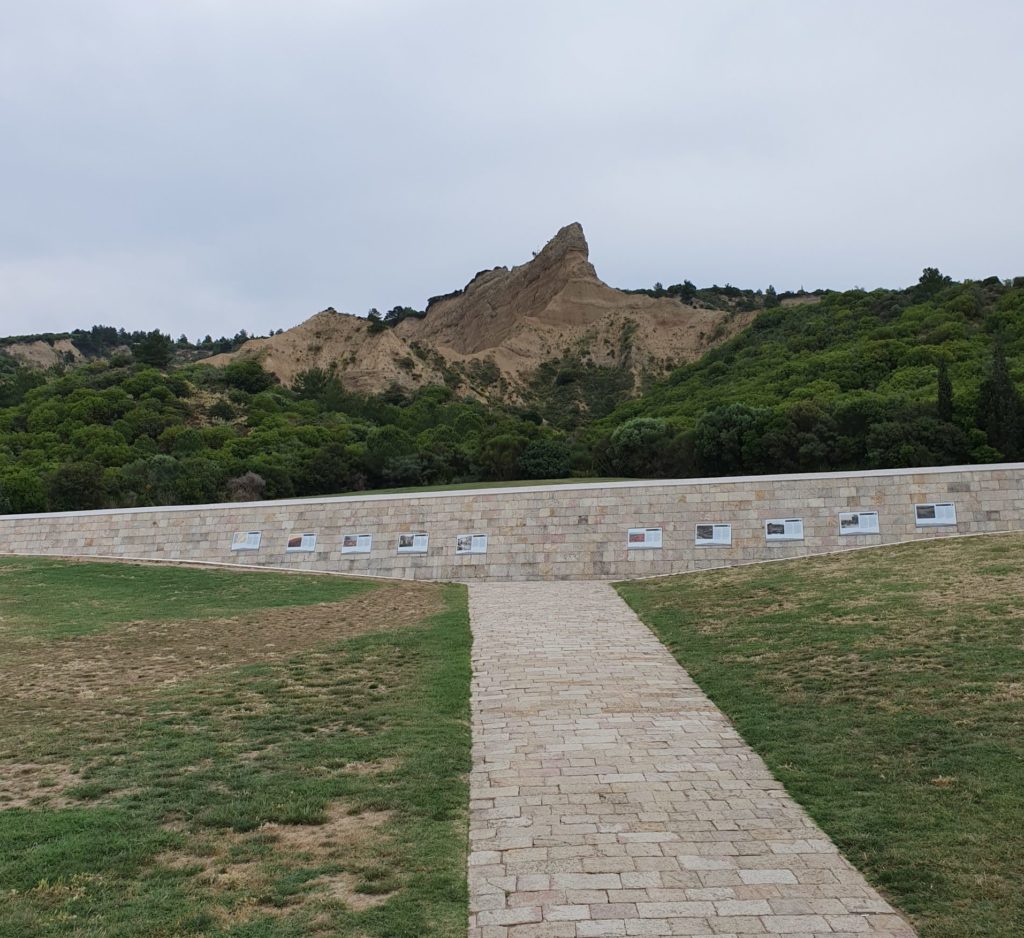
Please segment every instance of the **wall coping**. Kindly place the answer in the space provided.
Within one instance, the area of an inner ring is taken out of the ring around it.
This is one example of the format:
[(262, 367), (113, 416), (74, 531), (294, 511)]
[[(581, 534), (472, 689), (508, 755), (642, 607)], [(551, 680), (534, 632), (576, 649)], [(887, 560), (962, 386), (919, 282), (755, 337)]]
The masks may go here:
[(772, 483), (838, 479), (858, 479), (969, 472), (1024, 471), (1024, 463), (1000, 463), (933, 467), (743, 476), (577, 483), (520, 486), (381, 494), (326, 496), (241, 502), (228, 502), (190, 505), (150, 506), (127, 508), (0, 515), (0, 521), (19, 521), (42, 519), (231, 509), (238, 510), (264, 508), (399, 501), (441, 498), (490, 497), (551, 492), (590, 491), (668, 487), (684, 488), (705, 485)]

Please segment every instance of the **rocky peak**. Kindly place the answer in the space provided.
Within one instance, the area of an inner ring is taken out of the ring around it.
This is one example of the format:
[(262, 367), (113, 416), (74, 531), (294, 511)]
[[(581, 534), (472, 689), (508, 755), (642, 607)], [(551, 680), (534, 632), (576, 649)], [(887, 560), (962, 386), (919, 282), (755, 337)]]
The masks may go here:
[(560, 229), (523, 269), (531, 269), (534, 274), (560, 269), (564, 270), (567, 276), (583, 277), (597, 279), (596, 271), (589, 262), (589, 247), (581, 225), (577, 223), (573, 223)]
[(561, 228), (549, 241), (540, 252), (536, 255), (536, 259), (559, 258), (571, 253), (580, 253), (584, 259), (589, 259), (589, 248), (581, 223), (575, 222)]
[(425, 319), (414, 322), (408, 320), (401, 324), (402, 334), (429, 341), (454, 354), (475, 354), (502, 344), (525, 323), (552, 314), (558, 318), (563, 301), (576, 306), (573, 299), (588, 288), (615, 296), (616, 300), (622, 295), (601, 283), (589, 261), (589, 249), (581, 224), (573, 223), (562, 227), (530, 261), (512, 268), (499, 267), (479, 272), (462, 290), (431, 300)]
[[(394, 382), (406, 388), (446, 381), (462, 373), (472, 393), (500, 394), (511, 400), (527, 388), (530, 375), (543, 363), (570, 354), (586, 355), (598, 365), (656, 374), (677, 363), (692, 359), (710, 344), (706, 337), (726, 338), (746, 324), (751, 316), (683, 306), (678, 300), (623, 293), (601, 281), (589, 260), (589, 247), (580, 223), (563, 226), (529, 261), (512, 267), (500, 266), (478, 272), (463, 288), (429, 299), (424, 317), (408, 317), (390, 329), (369, 331), (363, 318), (325, 310), (281, 336), (251, 341), (238, 352), (210, 359), (210, 364), (223, 364), (237, 356), (257, 356), (287, 383), (299, 371), (309, 367), (336, 368), (348, 388), (363, 391), (382, 390)], [(481, 362), (499, 370), (503, 382), (477, 387), (473, 369)]]

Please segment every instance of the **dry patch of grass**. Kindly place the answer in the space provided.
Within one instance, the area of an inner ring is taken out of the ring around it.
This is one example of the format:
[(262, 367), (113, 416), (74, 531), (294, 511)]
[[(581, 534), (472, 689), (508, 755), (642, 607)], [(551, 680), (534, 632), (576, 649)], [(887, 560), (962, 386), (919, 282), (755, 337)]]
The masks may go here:
[(440, 591), (403, 584), (386, 586), (342, 602), (248, 611), (231, 617), (130, 622), (113, 631), (42, 643), (23, 636), (6, 654), (19, 660), (21, 671), (0, 670), (0, 697), (7, 699), (48, 699), (59, 705), (71, 700), (112, 699), (198, 677), (217, 669), (264, 661), (281, 660), (316, 643), (334, 642), (367, 633), (406, 627), (440, 610)]
[[(63, 804), (63, 792), (81, 780), (70, 766), (52, 762), (17, 762), (32, 737), (90, 733), (90, 727), (118, 725), (139, 718), (154, 699), (181, 681), (192, 682), (238, 666), (281, 661), (312, 646), (407, 627), (438, 613), (443, 602), (439, 588), (397, 584), (359, 594), (346, 602), (247, 611), (236, 616), (205, 619), (130, 622), (117, 629), (44, 642), (21, 636), (17, 653), (9, 650), (4, 658), (14, 666), (0, 668), (0, 698), (6, 702), (0, 722), (0, 805)], [(265, 711), (269, 704), (262, 695), (241, 688), (232, 703), (221, 710), (222, 718), (239, 718)], [(330, 693), (330, 687), (284, 680), (293, 695), (316, 697)], [(367, 686), (375, 680), (369, 667), (352, 671), (351, 679)], [(335, 732), (342, 723), (321, 727), (320, 732)]]
[[(0, 599), (0, 761), (0, 934), (150, 938), (158, 935), (389, 938), (464, 934), (467, 779), (469, 763), (469, 637), (464, 588), (426, 584), (369, 584), (330, 578), (215, 571), (0, 560), (5, 586)], [(31, 597), (70, 580), (76, 585), (76, 616), (54, 605), (51, 620)], [(166, 615), (168, 591), (175, 594), (178, 615)]]
[[(225, 830), (189, 838), (184, 847), (157, 855), (155, 862), (169, 870), (180, 871), (218, 899), (217, 917), (227, 925), (247, 922), (260, 915), (281, 916), (299, 910), (330, 911), (339, 901), (345, 909), (360, 912), (385, 904), (394, 889), (369, 881), (345, 868), (352, 865), (352, 856), (369, 852), (388, 836), (384, 828), (395, 817), (390, 811), (358, 811), (339, 801), (328, 806), (322, 823), (284, 825), (268, 821), (249, 834)], [(283, 904), (274, 904), (273, 884), (285, 869), (292, 875), (309, 873), (302, 889)]]
[(0, 765), (0, 809), (46, 804), (53, 806), (66, 806), (73, 801), (64, 797), (63, 792), (81, 780), (67, 765), (56, 763), (29, 763), (7, 762)]

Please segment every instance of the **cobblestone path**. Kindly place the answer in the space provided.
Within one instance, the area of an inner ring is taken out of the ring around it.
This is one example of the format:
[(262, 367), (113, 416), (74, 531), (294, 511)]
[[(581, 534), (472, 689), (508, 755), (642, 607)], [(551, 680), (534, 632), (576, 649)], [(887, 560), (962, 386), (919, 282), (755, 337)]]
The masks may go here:
[(864, 880), (781, 787), (723, 716), (608, 584), (591, 582), (498, 583), (470, 586), (470, 610), (474, 636), (473, 765), (471, 781), (470, 938), (574, 938), (578, 936), (762, 935), (907, 938), (916, 934)]

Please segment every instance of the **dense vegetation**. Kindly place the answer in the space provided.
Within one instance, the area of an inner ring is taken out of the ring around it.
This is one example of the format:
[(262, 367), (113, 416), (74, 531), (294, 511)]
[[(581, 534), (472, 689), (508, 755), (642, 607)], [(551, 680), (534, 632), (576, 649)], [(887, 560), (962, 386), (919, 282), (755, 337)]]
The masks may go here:
[[(131, 332), (111, 326), (96, 325), (88, 329), (77, 329), (63, 333), (45, 333), (0, 337), (0, 351), (14, 344), (41, 341), (53, 346), (57, 340), (70, 340), (82, 355), (89, 359), (122, 354), (127, 354), (139, 361), (160, 366), (169, 364), (176, 359), (186, 361), (214, 354), (234, 351), (251, 338), (255, 338), (243, 329), (230, 338), (223, 336), (215, 340), (209, 335), (192, 343), (183, 333), (176, 341), (157, 330)], [(74, 359), (69, 357), (66, 363), (71, 364)]]
[(407, 318), (413, 318), (422, 319), (427, 313), (410, 307), (396, 306), (382, 316), (376, 308), (372, 308), (368, 311), (367, 318), (369, 323), (368, 328), (371, 333), (379, 333), (389, 328), (393, 328)]
[(684, 475), (895, 467), (1018, 459), (1024, 454), (1024, 418), (1018, 386), (1024, 373), (1024, 277), (1007, 283), (993, 277), (979, 282), (956, 283), (928, 268), (917, 285), (905, 290), (852, 291), (825, 294), (818, 303), (765, 309), (748, 329), (691, 365), (679, 369), (640, 398), (624, 404), (594, 427), (589, 437), (595, 461), (622, 475)]
[[(107, 359), (45, 373), (27, 370), (0, 353), (0, 510), (13, 512), (325, 494), (372, 487), (602, 475), (653, 477), (910, 466), (996, 461), (1024, 457), (1024, 411), (1018, 386), (1024, 374), (1024, 279), (955, 282), (930, 268), (911, 289), (824, 293), (817, 302), (793, 305), (761, 296), (762, 310), (750, 328), (626, 403), (632, 379), (621, 370), (597, 366), (580, 357), (548, 362), (537, 371), (524, 404), (514, 408), (462, 399), (451, 385), (368, 397), (348, 392), (333, 373), (311, 369), (286, 389), (252, 360), (217, 369), (191, 361), (167, 335), (139, 332), (129, 355), (117, 330), (81, 333), (120, 350)], [(472, 378), (481, 387), (501, 376), (480, 374)]]
[(0, 510), (17, 512), (172, 503), (198, 503), (228, 498), (272, 498), (331, 493), (379, 486), (424, 484), (460, 480), (558, 477), (571, 471), (570, 443), (527, 417), (456, 399), (448, 388), (430, 387), (409, 398), (399, 393), (369, 398), (346, 393), (332, 375), (316, 371), (301, 374), (293, 390), (282, 387), (254, 361), (243, 361), (221, 369), (196, 364), (168, 372), (138, 363), (96, 363), (72, 369), (34, 387), (33, 376), (18, 368), (0, 380), (0, 392), (12, 406), (0, 409)]
[(739, 288), (730, 284), (700, 288), (688, 280), (665, 287), (659, 281), (651, 288), (631, 289), (623, 292), (646, 295), (655, 298), (673, 297), (684, 303), (698, 305), (706, 308), (735, 309), (750, 311), (763, 308), (773, 308), (782, 304), (784, 300), (814, 298), (826, 295), (829, 291), (822, 290), (806, 291), (802, 288), (798, 291), (777, 292), (772, 284), (765, 291)]

